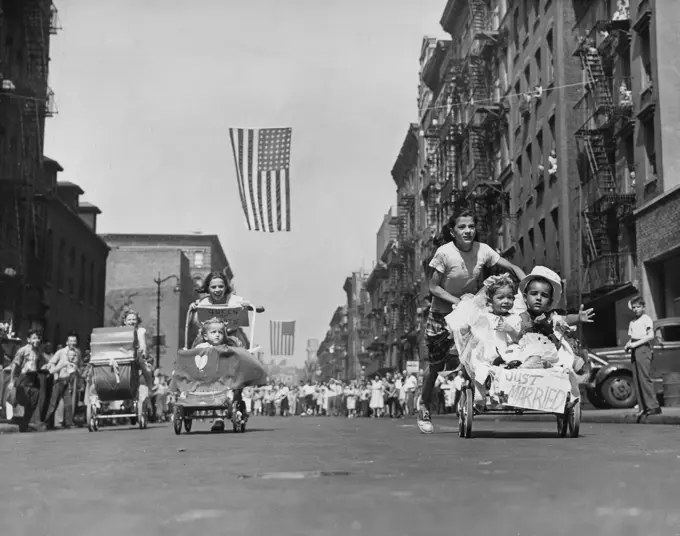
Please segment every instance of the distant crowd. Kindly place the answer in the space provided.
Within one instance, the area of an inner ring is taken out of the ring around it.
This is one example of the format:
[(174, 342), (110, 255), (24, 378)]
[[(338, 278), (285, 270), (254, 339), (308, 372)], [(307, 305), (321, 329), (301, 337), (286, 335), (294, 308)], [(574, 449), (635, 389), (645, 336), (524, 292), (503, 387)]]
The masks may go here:
[[(338, 416), (350, 418), (398, 418), (416, 415), (422, 384), (422, 375), (404, 372), (396, 373), (389, 372), (366, 379), (349, 381), (337, 379), (316, 382), (308, 381), (297, 386), (290, 386), (272, 381), (262, 387), (244, 389), (243, 398), (248, 412), (254, 416)], [(441, 376), (436, 383), (434, 395), (438, 403), (435, 409), (437, 413), (454, 412), (458, 382), (454, 376)]]

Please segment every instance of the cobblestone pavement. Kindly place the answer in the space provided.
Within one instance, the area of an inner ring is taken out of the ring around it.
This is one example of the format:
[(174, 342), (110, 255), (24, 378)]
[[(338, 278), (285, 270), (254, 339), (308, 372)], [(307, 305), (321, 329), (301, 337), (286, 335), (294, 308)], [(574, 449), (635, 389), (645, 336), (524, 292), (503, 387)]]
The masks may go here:
[(71, 536), (223, 534), (330, 535), (492, 535), (552, 536), (577, 534), (670, 536), (680, 533), (680, 472), (679, 427), (663, 425), (584, 424), (579, 439), (557, 439), (555, 422), (476, 420), (473, 439), (459, 439), (454, 419), (436, 419), (437, 434), (420, 435), (413, 420), (351, 420), (339, 418), (252, 418), (247, 434), (209, 434), (207, 424), (195, 423), (195, 434), (176, 436), (168, 425), (153, 426), (144, 432), (134, 428), (105, 428), (96, 433), (78, 430), (0, 436), (0, 455), (3, 469), (0, 503), (2, 534)]

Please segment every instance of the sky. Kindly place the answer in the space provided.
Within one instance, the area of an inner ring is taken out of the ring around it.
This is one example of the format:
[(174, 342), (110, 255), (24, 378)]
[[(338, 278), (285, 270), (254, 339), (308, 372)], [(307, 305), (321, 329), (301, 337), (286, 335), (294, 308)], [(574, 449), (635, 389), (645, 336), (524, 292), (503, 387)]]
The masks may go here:
[[(255, 341), (269, 351), (268, 320), (296, 320), (296, 353), (290, 362), (300, 365), (306, 360), (306, 339), (323, 339), (335, 309), (347, 302), (342, 286), (352, 271), (371, 270), (376, 256), (376, 234), (386, 211), (396, 202), (396, 188), (390, 173), (410, 123), (417, 120), (417, 96), (420, 46), (424, 35), (443, 36), (439, 21), (447, 0), (85, 0), (55, 0), (62, 29), (51, 43), (50, 85), (55, 92), (58, 114), (46, 126), (45, 154), (65, 167), (59, 178), (79, 184), (85, 192), (83, 198), (103, 210), (97, 226), (100, 233), (217, 233), (234, 272), (235, 293), (267, 308), (259, 318)], [(235, 169), (228, 136), (228, 128), (293, 127), (291, 158), (292, 232), (267, 234), (248, 231), (239, 201)]]

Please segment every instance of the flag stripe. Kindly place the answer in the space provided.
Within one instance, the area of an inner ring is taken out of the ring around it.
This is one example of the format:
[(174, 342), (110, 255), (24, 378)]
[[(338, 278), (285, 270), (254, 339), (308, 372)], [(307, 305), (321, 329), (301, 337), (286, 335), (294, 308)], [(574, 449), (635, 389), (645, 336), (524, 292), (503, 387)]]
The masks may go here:
[(254, 227), (256, 231), (259, 231), (260, 226), (259, 225), (255, 204), (255, 200), (253, 180), (253, 157), (257, 158), (257, 152), (254, 151), (254, 131), (251, 129), (248, 130), (248, 185), (250, 204), (250, 212), (252, 212)]
[(289, 232), (291, 229), (291, 217), (290, 194), (290, 180), (289, 169), (286, 169), (284, 177), (285, 183), (286, 210), (286, 226), (285, 230)]
[(277, 221), (277, 230), (280, 231), (282, 230), (282, 225), (281, 202), (281, 174), (278, 169), (276, 172), (276, 199)]
[(258, 170), (257, 188), (258, 186), (258, 205), (260, 221), (262, 224), (262, 230), (266, 232), (266, 226), (264, 214), (264, 204), (263, 202), (264, 196), (262, 176), (262, 172)]
[[(239, 158), (237, 157), (237, 153), (236, 146), (234, 138), (234, 129), (229, 129), (230, 138), (234, 160), (236, 165), (237, 179), (239, 189), (239, 193), (241, 200), (242, 207), (247, 216), (247, 210), (245, 193), (243, 188), (241, 168), (239, 168), (238, 164)], [(248, 221), (248, 227), (250, 231), (251, 229), (250, 224)]]
[(273, 232), (273, 227), (272, 206), (272, 201), (271, 194), (272, 196), (271, 187), (271, 170), (266, 175), (267, 202), (268, 228), (269, 232)]

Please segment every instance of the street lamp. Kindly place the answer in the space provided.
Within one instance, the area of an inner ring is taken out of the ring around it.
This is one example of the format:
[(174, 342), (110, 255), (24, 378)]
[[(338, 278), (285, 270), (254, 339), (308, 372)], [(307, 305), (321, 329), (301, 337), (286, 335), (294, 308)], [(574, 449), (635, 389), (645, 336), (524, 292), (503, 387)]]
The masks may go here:
[[(160, 368), (160, 342), (161, 338), (160, 333), (160, 321), (161, 299), (161, 285), (167, 281), (174, 278), (179, 284), (180, 280), (177, 275), (171, 275), (161, 279), (161, 275), (159, 271), (158, 277), (154, 279), (154, 282), (157, 286), (157, 316), (156, 339), (155, 343), (156, 351), (156, 369)], [(179, 285), (176, 285), (173, 291), (177, 294), (180, 292)]]

